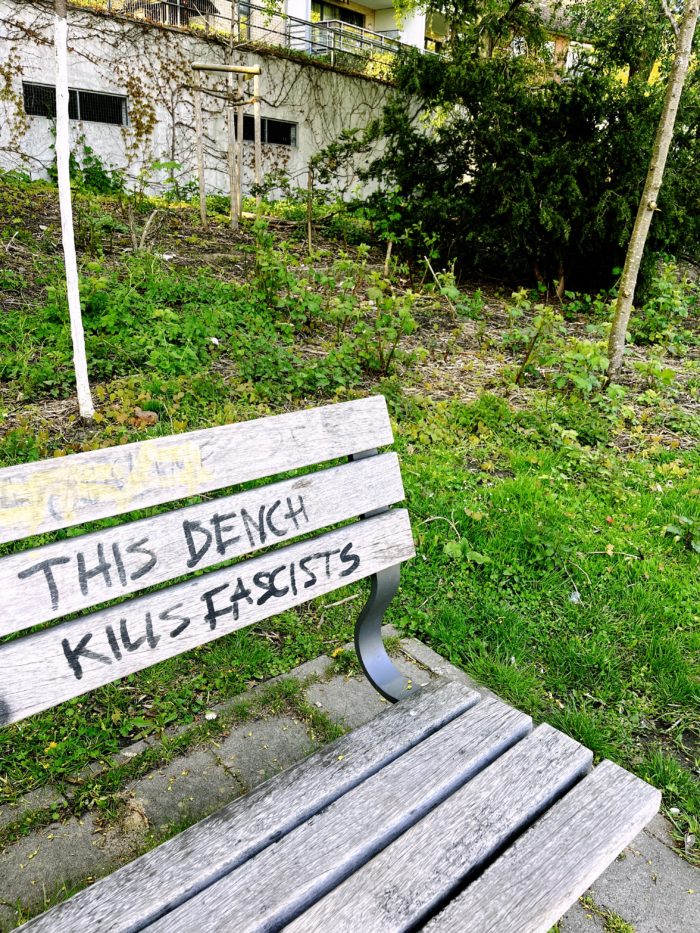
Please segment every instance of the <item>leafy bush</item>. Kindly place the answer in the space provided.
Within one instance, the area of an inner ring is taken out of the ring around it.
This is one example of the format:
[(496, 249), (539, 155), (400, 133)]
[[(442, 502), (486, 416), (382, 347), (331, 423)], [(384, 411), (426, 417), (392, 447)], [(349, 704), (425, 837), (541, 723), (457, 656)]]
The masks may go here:
[[(286, 246), (276, 249), (264, 223), (254, 224), (253, 267), (249, 283), (224, 282), (205, 270), (185, 275), (155, 257), (140, 252), (128, 257), (121, 268), (106, 265), (97, 242), (91, 249), (91, 231), (113, 217), (87, 198), (79, 213), (78, 232), (94, 258), (85, 263), (81, 283), (81, 297), (87, 354), (92, 378), (102, 381), (146, 371), (167, 378), (222, 368), (233, 371), (252, 396), (265, 400), (327, 394), (357, 386), (366, 371), (387, 374), (400, 355), (398, 342), (417, 327), (411, 311), (414, 296), (397, 292), (379, 273), (368, 268), (366, 248), (354, 260), (342, 252), (328, 270), (301, 263)], [(0, 379), (16, 385), (26, 398), (48, 395), (59, 397), (72, 391), (74, 376), (63, 271), (58, 265), (49, 276), (43, 305), (30, 309), (14, 303), (0, 321)], [(313, 333), (335, 336), (318, 355), (301, 354), (297, 343)]]
[(585, 395), (601, 387), (608, 364), (605, 339), (607, 325), (588, 324), (586, 328), (589, 338), (568, 336), (563, 317), (553, 306), (542, 303), (532, 304), (525, 289), (513, 293), (513, 302), (506, 307), (509, 324), (502, 337), (503, 345), (521, 355), (521, 361), (514, 375), (515, 384), (520, 384), (528, 376), (538, 377), (557, 390)]
[[(372, 200), (376, 214), (392, 219), (386, 234), (416, 258), (423, 256), (427, 240), (438, 250), (442, 264), (454, 259), (464, 271), (484, 270), (523, 281), (537, 279), (589, 290), (611, 285), (611, 269), (621, 265), (634, 218), (661, 103), (663, 84), (623, 83), (611, 75), (591, 69), (562, 83), (543, 79), (526, 58), (482, 57), (456, 42), (449, 57), (407, 55), (396, 72), (400, 91), (385, 108), (382, 129), (386, 144), (383, 156), (374, 162), (369, 173), (379, 187)], [(696, 82), (685, 93), (678, 119), (679, 130), (674, 141), (649, 242), (649, 252), (662, 250), (679, 255), (696, 255), (700, 244), (700, 223), (692, 207), (700, 197), (700, 175), (697, 171), (700, 94)], [(419, 120), (415, 115), (417, 98), (422, 104)]]
[[(124, 192), (126, 184), (124, 172), (106, 165), (90, 146), (85, 143), (84, 137), (80, 137), (77, 141), (78, 145), (70, 152), (69, 167), (71, 180), (74, 186), (80, 191), (90, 192), (94, 194), (120, 194)], [(48, 170), (50, 176), (55, 183), (57, 177), (57, 169), (55, 161)]]
[(683, 323), (692, 315), (700, 313), (700, 288), (679, 272), (678, 264), (673, 260), (668, 258), (660, 262), (651, 280), (644, 300), (641, 306), (632, 316), (630, 323), (630, 331), (635, 344), (662, 344), (669, 350), (678, 352), (682, 350), (685, 343), (693, 341), (694, 337), (683, 328)]

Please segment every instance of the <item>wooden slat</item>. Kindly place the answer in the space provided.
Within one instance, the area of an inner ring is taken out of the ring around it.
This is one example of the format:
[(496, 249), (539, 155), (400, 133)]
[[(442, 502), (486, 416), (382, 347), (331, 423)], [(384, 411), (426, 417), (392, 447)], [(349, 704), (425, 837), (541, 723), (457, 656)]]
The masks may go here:
[(546, 933), (634, 838), (659, 809), (661, 796), (659, 791), (609, 761), (605, 761), (549, 811), (468, 888), (424, 928), (431, 933)]
[(284, 771), (246, 795), (65, 902), (22, 927), (28, 933), (55, 933), (59, 930), (75, 933), (134, 933), (183, 902), (290, 831), (479, 701), (478, 693), (453, 682), (439, 682), (426, 687), (382, 712), (373, 720)]
[(385, 400), (380, 395), (369, 398), (225, 426), (89, 452), (0, 470), (0, 542), (6, 542), (191, 496), (329, 460), (393, 442)]
[(285, 929), (286, 933), (332, 930), (336, 933), (352, 933), (361, 929), (375, 933), (398, 933), (414, 928), (471, 873), (478, 869), (507, 841), (531, 822), (590, 768), (593, 754), (578, 743), (544, 724), (496, 761), (299, 917)]
[(208, 933), (225, 930), (246, 933), (277, 929), (337, 884), (530, 730), (530, 718), (496, 700), (484, 700), (349, 792), (320, 813), (234, 871), (147, 928), (152, 933), (188, 933), (204, 926)]
[(0, 649), (0, 723), (16, 721), (170, 657), (271, 616), (410, 558), (414, 553), (408, 516), (405, 510), (392, 511), (176, 585), (9, 642)]
[(300, 535), (305, 534), (404, 499), (397, 455), (387, 453), (201, 504), (71, 538), (0, 559), (0, 590), (5, 596), (0, 607), (0, 637), (66, 615), (223, 562)]

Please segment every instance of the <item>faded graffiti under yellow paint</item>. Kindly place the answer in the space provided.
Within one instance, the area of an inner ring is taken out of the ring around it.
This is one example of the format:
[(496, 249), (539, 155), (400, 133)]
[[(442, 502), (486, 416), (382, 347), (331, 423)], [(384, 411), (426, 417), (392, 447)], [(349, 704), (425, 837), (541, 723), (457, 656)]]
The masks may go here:
[(122, 513), (138, 508), (143, 500), (153, 503), (154, 495), (160, 490), (169, 492), (166, 501), (196, 494), (211, 478), (211, 473), (203, 465), (200, 447), (195, 442), (166, 445), (141, 444), (131, 451), (105, 453), (105, 460), (86, 464), (75, 463), (72, 458), (48, 462), (29, 472), (21, 468), (0, 479), (0, 526), (4, 540), (35, 534), (47, 529), (73, 525), (97, 517)]

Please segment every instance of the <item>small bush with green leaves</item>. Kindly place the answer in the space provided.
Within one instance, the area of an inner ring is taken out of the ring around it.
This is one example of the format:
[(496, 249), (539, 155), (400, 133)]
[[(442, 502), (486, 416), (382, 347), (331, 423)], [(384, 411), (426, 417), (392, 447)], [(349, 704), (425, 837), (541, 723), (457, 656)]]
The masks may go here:
[(564, 318), (553, 306), (542, 303), (533, 304), (526, 290), (522, 289), (512, 295), (513, 300), (507, 307), (509, 325), (502, 337), (503, 346), (520, 355), (521, 360), (513, 377), (516, 384), (521, 384), (526, 377), (536, 377), (557, 390), (582, 395), (588, 395), (602, 386), (608, 363), (605, 338), (609, 325), (586, 325), (587, 337), (570, 336), (564, 324)]
[[(425, 255), (425, 239), (431, 237), (443, 262), (455, 260), (462, 271), (479, 271), (523, 281), (537, 277), (554, 284), (564, 278), (570, 288), (608, 288), (615, 275), (611, 270), (622, 265), (661, 109), (665, 81), (623, 81), (597, 57), (596, 67), (570, 73), (560, 82), (543, 73), (536, 55), (483, 54), (484, 32), (476, 47), (460, 32), (451, 39), (449, 56), (425, 56), (407, 48), (399, 58), (395, 75), (397, 91), (386, 104), (380, 123), (385, 145), (367, 170), (378, 186), (370, 199), (376, 215), (385, 217), (386, 234), (417, 262)], [(658, 206), (649, 236), (648, 254), (661, 251), (690, 256), (697, 255), (700, 238), (698, 203), (700, 175), (697, 171), (700, 83), (688, 80), (682, 99)], [(643, 278), (651, 267), (645, 260)]]
[(683, 352), (685, 345), (699, 342), (697, 334), (693, 334), (685, 325), (691, 316), (700, 314), (700, 287), (679, 271), (678, 263), (667, 257), (659, 263), (649, 285), (645, 299), (630, 319), (630, 331), (633, 341), (638, 344), (659, 344), (664, 346), (669, 352), (679, 354)]

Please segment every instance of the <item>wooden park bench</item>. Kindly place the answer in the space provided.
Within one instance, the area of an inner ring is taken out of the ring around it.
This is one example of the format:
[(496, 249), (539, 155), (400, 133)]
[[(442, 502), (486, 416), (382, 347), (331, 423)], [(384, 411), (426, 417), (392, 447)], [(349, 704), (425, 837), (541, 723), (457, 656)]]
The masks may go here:
[[(397, 455), (376, 450), (393, 442), (384, 398), (375, 397), (0, 470), (0, 540), (9, 542), (197, 496), (198, 504), (56, 540), (0, 559), (0, 637), (55, 622), (0, 646), (0, 720), (6, 725), (363, 578), (371, 578), (371, 595), (357, 622), (356, 646), (363, 669), (375, 687), (395, 704), (367, 723), (26, 925), (26, 930), (77, 933), (81, 931), (295, 931), (475, 931), (547, 931), (659, 809), (660, 793), (609, 761), (591, 770), (592, 754), (576, 741), (500, 702), (451, 681), (417, 689), (398, 671), (382, 645), (381, 619), (398, 586), (400, 564), (414, 555), (408, 513), (394, 506), (404, 498)], [(325, 468), (231, 494), (231, 487), (321, 464)]]

